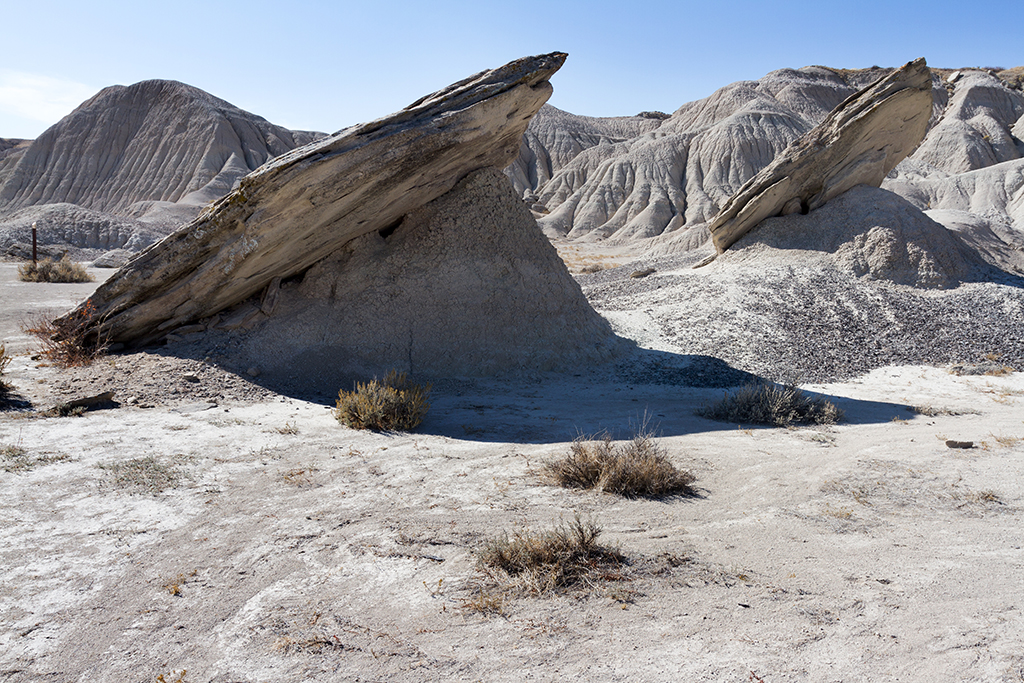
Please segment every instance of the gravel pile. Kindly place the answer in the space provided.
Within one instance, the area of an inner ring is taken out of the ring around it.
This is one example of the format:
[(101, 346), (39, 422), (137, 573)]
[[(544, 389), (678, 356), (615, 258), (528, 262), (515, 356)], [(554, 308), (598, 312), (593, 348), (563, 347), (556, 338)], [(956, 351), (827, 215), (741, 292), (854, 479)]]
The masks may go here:
[[(638, 340), (641, 346), (662, 350), (652, 363), (650, 353), (639, 353), (647, 361), (633, 364), (634, 380), (708, 387), (709, 371), (714, 382), (741, 379), (743, 374), (730, 375), (728, 370), (747, 372), (770, 379), (809, 382), (843, 381), (887, 365), (922, 364), (941, 366), (989, 361), (1024, 371), (1024, 281), (1004, 276), (1000, 282), (969, 282), (949, 290), (927, 290), (857, 277), (825, 265), (723, 265), (717, 262), (693, 271), (694, 255), (650, 260), (578, 278), (591, 304), (610, 319), (619, 334)], [(654, 267), (656, 272), (642, 279), (628, 278), (631, 271)]]
[(101, 358), (89, 366), (63, 370), (50, 381), (48, 397), (35, 397), (33, 402), (39, 405), (44, 401), (55, 404), (81, 397), (91, 396), (110, 391), (115, 391), (114, 401), (120, 404), (141, 407), (198, 403), (251, 402), (271, 399), (277, 394), (244, 377), (203, 361), (144, 352), (125, 355), (113, 355)]

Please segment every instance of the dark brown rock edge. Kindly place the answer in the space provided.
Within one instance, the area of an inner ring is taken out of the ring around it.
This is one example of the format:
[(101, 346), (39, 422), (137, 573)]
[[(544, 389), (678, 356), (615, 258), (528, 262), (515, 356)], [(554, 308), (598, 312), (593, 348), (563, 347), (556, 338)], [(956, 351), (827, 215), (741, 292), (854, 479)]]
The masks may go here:
[(879, 186), (889, 172), (924, 140), (932, 110), (931, 74), (923, 57), (909, 63), (844, 101), (820, 124), (794, 142), (774, 161), (745, 183), (727, 202), (708, 226), (717, 252), (721, 253), (766, 218), (800, 212), (805, 214), (859, 184)]

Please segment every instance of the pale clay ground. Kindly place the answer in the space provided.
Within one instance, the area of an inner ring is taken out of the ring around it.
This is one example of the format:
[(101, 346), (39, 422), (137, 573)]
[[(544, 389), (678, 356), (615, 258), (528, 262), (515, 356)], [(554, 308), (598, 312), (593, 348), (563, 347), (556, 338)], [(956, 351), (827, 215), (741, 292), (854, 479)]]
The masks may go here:
[[(0, 446), (19, 446), (34, 467), (0, 473), (0, 681), (419, 681), (424, 680), (759, 681), (1024, 681), (1024, 523), (1024, 375), (957, 377), (938, 367), (886, 367), (848, 383), (807, 387), (835, 398), (849, 420), (832, 428), (747, 429), (697, 418), (692, 411), (723, 390), (634, 385), (577, 378), (520, 384), (492, 382), (435, 389), (430, 415), (418, 432), (376, 435), (340, 427), (327, 406), (278, 395), (245, 402), (247, 379), (217, 379), (221, 400), (140, 402), (63, 419), (0, 414)], [(588, 591), (505, 600), (500, 615), (471, 610), (482, 582), (473, 551), (494, 534), (549, 527), (578, 513), (596, 520), (632, 563), (624, 580), (600, 583)], [(574, 434), (609, 429), (624, 437), (646, 412), (674, 463), (698, 475), (699, 496), (661, 501), (632, 500), (543, 486), (536, 473), (541, 464), (564, 454)], [(53, 403), (58, 371), (31, 360), (18, 324), (32, 310), (67, 307), (89, 292), (91, 286), (15, 285), (12, 264), (2, 264), (0, 336), (17, 355), (6, 376), (41, 409)], [(116, 483), (110, 465), (140, 458), (171, 477), (162, 493)], [(172, 384), (183, 370), (171, 359), (149, 355)], [(906, 407), (925, 406), (966, 414), (928, 417)], [(975, 441), (971, 450), (948, 450), (944, 439)]]

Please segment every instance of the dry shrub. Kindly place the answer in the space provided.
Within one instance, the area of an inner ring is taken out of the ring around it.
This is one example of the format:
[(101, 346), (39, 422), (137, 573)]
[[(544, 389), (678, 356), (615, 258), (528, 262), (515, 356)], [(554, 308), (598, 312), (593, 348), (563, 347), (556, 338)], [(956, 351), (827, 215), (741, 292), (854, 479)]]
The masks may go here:
[(95, 280), (80, 263), (70, 261), (66, 254), (57, 262), (47, 258), (37, 262), (28, 262), (19, 267), (18, 271), (20, 280), (28, 282), (77, 283), (90, 282)]
[(56, 366), (64, 368), (88, 365), (106, 352), (107, 344), (101, 340), (94, 341), (90, 335), (96, 315), (95, 305), (88, 299), (83, 306), (58, 321), (46, 315), (37, 318), (24, 328), (24, 331), (34, 336), (42, 342), (43, 348), (40, 353)]
[(593, 437), (579, 437), (572, 442), (568, 456), (544, 466), (544, 473), (560, 486), (567, 488), (595, 489), (628, 497), (657, 498), (672, 495), (693, 493), (692, 485), (696, 478), (691, 472), (678, 470), (667, 458), (665, 452), (655, 441), (652, 434), (642, 429), (631, 441), (615, 446), (607, 433)]
[(578, 515), (572, 523), (560, 525), (552, 530), (537, 533), (517, 532), (511, 537), (505, 534), (488, 542), (479, 555), (479, 563), (503, 589), (520, 589), (529, 593), (540, 594), (566, 588), (591, 585), (598, 580), (619, 580), (624, 578), (619, 571), (625, 562), (624, 556), (616, 549), (598, 545), (597, 539), (602, 530), (592, 521), (583, 522)]
[(11, 391), (11, 386), (3, 380), (3, 374), (7, 366), (11, 360), (11, 356), (7, 355), (5, 345), (0, 344), (0, 401)]
[(789, 426), (795, 424), (834, 424), (842, 420), (844, 415), (842, 410), (829, 401), (806, 394), (790, 383), (780, 385), (760, 383), (745, 386), (731, 394), (726, 394), (721, 401), (705, 406), (696, 412), (700, 416), (719, 421), (743, 424), (757, 424), (779, 426)]
[(431, 386), (414, 384), (408, 380), (406, 374), (391, 370), (383, 381), (375, 379), (366, 383), (357, 383), (353, 392), (340, 391), (334, 413), (339, 422), (356, 429), (409, 431), (418, 426), (429, 409), (428, 399)]

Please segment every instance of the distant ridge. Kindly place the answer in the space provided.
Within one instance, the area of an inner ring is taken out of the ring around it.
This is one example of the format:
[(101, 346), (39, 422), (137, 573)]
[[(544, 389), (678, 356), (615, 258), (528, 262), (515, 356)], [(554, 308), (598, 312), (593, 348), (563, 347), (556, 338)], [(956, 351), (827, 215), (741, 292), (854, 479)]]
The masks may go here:
[(131, 85), (106, 87), (48, 130), (0, 168), (0, 211), (7, 212), (33, 205), (67, 203), (122, 216), (144, 216), (153, 201), (200, 207), (228, 192), (236, 181), (270, 159), (321, 136), (317, 133), (289, 131), (194, 87), (176, 81), (150, 80)]

